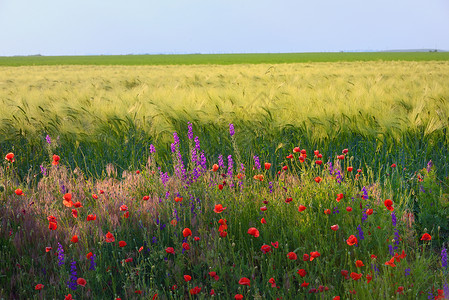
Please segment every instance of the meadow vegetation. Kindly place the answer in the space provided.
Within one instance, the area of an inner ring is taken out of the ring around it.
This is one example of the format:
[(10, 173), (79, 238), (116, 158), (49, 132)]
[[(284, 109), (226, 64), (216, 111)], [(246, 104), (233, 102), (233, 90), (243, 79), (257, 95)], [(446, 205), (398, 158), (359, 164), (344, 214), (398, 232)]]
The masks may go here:
[(449, 61), (373, 61), (284, 64), (197, 65), (191, 66), (38, 66), (2, 67), (0, 75), (0, 152), (3, 161), (0, 166), (0, 297), (11, 299), (33, 298), (38, 299), (206, 299), (340, 299), (441, 299), (449, 295), (447, 257), (449, 233), (448, 142), (449, 109), (448, 94)]

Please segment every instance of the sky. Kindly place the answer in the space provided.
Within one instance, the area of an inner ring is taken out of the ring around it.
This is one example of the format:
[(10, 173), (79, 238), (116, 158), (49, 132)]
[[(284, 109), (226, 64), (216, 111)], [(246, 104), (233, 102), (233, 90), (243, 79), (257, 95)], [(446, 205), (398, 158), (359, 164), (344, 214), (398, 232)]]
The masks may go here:
[(27, 55), (99, 55), (122, 54), (247, 53), (325, 52), (354, 51), (378, 51), (404, 49), (436, 49), (449, 50), (449, 0), (308, 0), (156, 0), (0, 0), (0, 56)]

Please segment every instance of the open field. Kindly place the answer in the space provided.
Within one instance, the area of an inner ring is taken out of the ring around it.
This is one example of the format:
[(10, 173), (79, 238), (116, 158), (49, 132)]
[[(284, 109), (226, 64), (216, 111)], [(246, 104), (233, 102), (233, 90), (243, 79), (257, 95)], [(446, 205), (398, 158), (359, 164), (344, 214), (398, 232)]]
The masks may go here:
[(441, 299), (449, 295), (447, 253), (449, 234), (449, 132), (449, 60), (439, 61), (349, 61), (279, 64), (104, 66), (69, 65), (0, 67), (0, 299), (211, 299), (307, 299)]
[(334, 62), (345, 61), (349, 62), (358, 61), (449, 61), (449, 52), (368, 52), (338, 53), (332, 52), (330, 53), (306, 53), (240, 54), (197, 54), (175, 55), (114, 55), (92, 56), (32, 56), (0, 57), (0, 66), (57, 65), (184, 65), (207, 64), (227, 65), (232, 64), (268, 64), (291, 63), (318, 62)]

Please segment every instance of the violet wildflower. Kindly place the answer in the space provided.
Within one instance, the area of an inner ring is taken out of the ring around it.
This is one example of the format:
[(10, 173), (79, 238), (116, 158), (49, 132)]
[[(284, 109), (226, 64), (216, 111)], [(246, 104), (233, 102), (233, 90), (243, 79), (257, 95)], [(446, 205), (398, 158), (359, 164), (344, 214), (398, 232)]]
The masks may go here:
[(258, 156), (254, 156), (255, 166), (256, 169), (260, 169), (261, 167), (260, 163), (259, 158)]
[(430, 172), (433, 165), (432, 160), (428, 160), (430, 161), (427, 163), (427, 168), (426, 169), (428, 174)]
[(91, 270), (95, 271), (96, 269), (96, 264), (95, 260), (96, 256), (94, 253), (90, 258), (91, 261), (90, 264), (89, 270)]
[(329, 171), (330, 175), (333, 175), (334, 171), (333, 167), (332, 162), (329, 161), (328, 164)]
[(392, 223), (394, 227), (396, 227), (397, 221), (394, 211), (391, 213), (392, 221)]
[(363, 194), (362, 199), (367, 200), (369, 198), (368, 193), (368, 192), (365, 186), (362, 188)]
[(151, 241), (152, 244), (156, 244), (157, 243), (157, 239), (154, 235)]
[(231, 122), (229, 125), (230, 135), (231, 137), (234, 136), (235, 133), (234, 126)]
[(58, 265), (64, 265), (64, 251), (62, 246), (58, 241), (58, 250), (57, 248), (58, 258), (59, 262)]
[(336, 180), (337, 178), (337, 183), (341, 183), (343, 178), (339, 169), (337, 172)]
[(218, 164), (220, 168), (224, 168), (225, 167), (223, 159), (223, 156), (221, 155), (219, 155), (218, 160)]
[(270, 193), (273, 193), (273, 182), (270, 181), (269, 183)]
[(333, 213), (334, 214), (338, 214), (339, 212), (339, 210), (337, 206), (335, 208), (334, 206)]
[(447, 260), (447, 249), (443, 246), (441, 253), (442, 267), (446, 269), (447, 269), (448, 265)]
[(228, 170), (227, 174), (231, 179), (233, 175), (233, 162), (232, 157), (230, 154), (228, 157)]
[(76, 268), (76, 261), (72, 261), (71, 264), (71, 268), (70, 275), (71, 273), (70, 279), (67, 283), (68, 287), (71, 289), (75, 291), (77, 288), (77, 279), (78, 279), (76, 275), (77, 275)]
[(47, 169), (42, 165), (40, 165), (41, 172), (43, 176), (47, 176)]
[(367, 216), (366, 210), (363, 214), (361, 222), (363, 224), (368, 218), (368, 214)]
[(180, 145), (180, 141), (178, 136), (177, 133), (178, 132), (175, 132), (173, 133), (174, 141), (175, 146), (179, 146)]
[(389, 252), (390, 256), (394, 256), (394, 252), (393, 247), (392, 245), (388, 245), (389, 249)]
[(190, 140), (193, 139), (193, 130), (192, 125), (189, 121), (188, 124), (188, 137)]
[(360, 240), (364, 240), (364, 233), (362, 229), (361, 225), (358, 225), (357, 230), (358, 228), (358, 236)]
[(51, 144), (51, 139), (49, 135), (47, 133), (46, 138), (46, 142), (49, 144)]
[(177, 144), (173, 143), (171, 145), (171, 152), (174, 153), (175, 153), (176, 149), (176, 145)]
[(444, 295), (447, 295), (445, 296), (449, 295), (449, 284), (446, 282), (443, 286)]
[(200, 162), (201, 166), (204, 169), (202, 170), (206, 170), (207, 166), (206, 156), (205, 155), (203, 151), (201, 154)]
[(411, 269), (410, 268), (406, 268), (405, 271), (405, 275), (406, 277), (410, 275)]
[(153, 144), (150, 144), (149, 150), (150, 148), (150, 153), (155, 153), (156, 152), (155, 148)]

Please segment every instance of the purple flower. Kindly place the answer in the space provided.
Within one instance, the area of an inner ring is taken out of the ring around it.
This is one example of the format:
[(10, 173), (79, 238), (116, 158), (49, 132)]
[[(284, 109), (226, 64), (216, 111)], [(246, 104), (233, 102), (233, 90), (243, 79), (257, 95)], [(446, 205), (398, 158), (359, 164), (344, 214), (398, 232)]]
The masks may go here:
[(174, 153), (176, 152), (176, 145), (177, 144), (173, 143), (171, 145), (171, 152)]
[(57, 248), (58, 258), (59, 262), (58, 265), (64, 265), (64, 251), (62, 246), (58, 241), (58, 250)]
[(41, 172), (43, 176), (47, 176), (47, 169), (42, 165), (40, 165)]
[(153, 144), (150, 144), (149, 150), (150, 148), (150, 153), (155, 153), (156, 152), (155, 148)]
[(193, 130), (192, 125), (189, 121), (188, 124), (188, 138), (191, 140), (193, 137)]
[(341, 183), (343, 178), (339, 169), (337, 172), (336, 180), (337, 178), (337, 183)]
[(49, 135), (47, 133), (46, 138), (46, 142), (49, 144), (51, 144), (51, 139)]
[(95, 271), (96, 264), (95, 260), (96, 256), (97, 255), (93, 254), (90, 259), (91, 260), (89, 270), (91, 270)]
[(78, 279), (76, 275), (77, 275), (76, 268), (76, 261), (72, 261), (71, 264), (71, 268), (70, 275), (71, 273), (70, 279), (67, 283), (68, 287), (71, 289), (75, 291), (77, 288), (77, 279)]
[(227, 173), (230, 178), (232, 178), (233, 174), (233, 162), (232, 157), (230, 154), (228, 157), (228, 171)]
[(357, 228), (359, 233), (358, 234), (360, 240), (364, 240), (364, 233), (361, 227), (361, 224), (360, 226), (359, 224)]
[(273, 193), (273, 182), (270, 181), (269, 183), (270, 193)]
[(362, 188), (363, 194), (363, 199), (366, 200), (369, 198), (367, 190), (365, 186)]
[(235, 133), (234, 126), (231, 122), (229, 125), (230, 134), (231, 138)]
[(173, 135), (174, 139), (174, 143), (177, 147), (180, 143), (180, 142), (179, 138), (176, 131), (175, 133), (174, 131)]
[(334, 214), (338, 214), (339, 212), (339, 210), (337, 206), (335, 208), (334, 206), (333, 213)]
[(329, 161), (328, 163), (329, 171), (330, 175), (333, 175), (334, 171), (332, 163)]
[(261, 167), (259, 159), (259, 157), (257, 156), (252, 157), (254, 158), (255, 163), (255, 167), (256, 169), (260, 169)]
[(219, 155), (218, 159), (218, 163), (220, 168), (224, 168), (225, 167), (223, 159), (223, 156), (221, 155)]
[(391, 213), (392, 221), (392, 223), (394, 227), (396, 227), (397, 221), (394, 211)]
[(410, 268), (406, 268), (405, 271), (405, 275), (406, 277), (410, 275), (411, 268), (410, 270)]
[(394, 256), (394, 252), (393, 247), (392, 245), (388, 245), (389, 249), (389, 252), (390, 256)]
[(447, 269), (448, 264), (447, 261), (447, 249), (443, 246), (441, 253), (442, 265), (443, 268)]
[(433, 165), (432, 160), (429, 160), (428, 164), (427, 162), (427, 168), (426, 169), (428, 173), (430, 172)]

